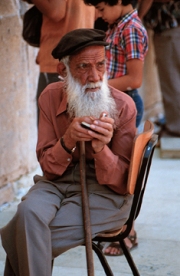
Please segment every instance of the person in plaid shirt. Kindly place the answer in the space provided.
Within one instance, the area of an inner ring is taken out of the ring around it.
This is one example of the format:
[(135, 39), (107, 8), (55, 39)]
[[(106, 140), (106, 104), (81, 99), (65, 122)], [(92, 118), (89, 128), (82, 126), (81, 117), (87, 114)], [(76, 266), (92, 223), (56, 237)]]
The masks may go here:
[[(106, 67), (108, 80), (108, 84), (123, 92), (127, 93), (135, 102), (137, 111), (136, 122), (136, 127), (139, 127), (143, 114), (143, 102), (137, 90), (142, 84), (143, 72), (144, 59), (148, 49), (148, 39), (147, 32), (140, 19), (135, 8), (138, 0), (109, 0), (105, 1), (97, 0), (84, 0), (85, 5), (86, 4), (95, 6), (97, 15), (96, 18), (100, 17), (108, 24), (108, 28), (106, 32), (106, 41), (110, 44), (106, 48)], [(112, 242), (108, 247), (103, 249), (105, 255), (122, 255), (123, 253), (118, 244)], [(130, 235), (125, 240), (126, 245), (130, 250), (136, 246), (137, 246), (137, 237), (133, 225)]]
[(141, 121), (143, 114), (143, 102), (137, 90), (142, 84), (144, 58), (148, 49), (148, 41), (147, 32), (140, 19), (138, 16), (137, 11), (134, 7), (137, 1), (133, 0), (110, 0), (106, 1), (94, 0), (84, 0), (85, 4), (90, 4), (96, 7), (97, 17), (101, 17), (104, 21), (110, 23), (106, 35), (106, 40), (111, 44), (106, 48), (107, 66), (107, 71), (108, 83), (119, 90), (124, 92), (131, 96), (136, 104), (137, 112), (136, 126), (138, 127)]

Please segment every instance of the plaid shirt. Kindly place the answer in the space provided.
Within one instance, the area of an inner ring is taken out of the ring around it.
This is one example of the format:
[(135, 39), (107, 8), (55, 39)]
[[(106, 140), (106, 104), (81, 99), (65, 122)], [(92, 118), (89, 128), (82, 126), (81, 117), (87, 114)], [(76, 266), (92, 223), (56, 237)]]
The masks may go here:
[(137, 14), (137, 10), (133, 10), (133, 11), (120, 18), (112, 25), (111, 25), (106, 33), (106, 41), (109, 42), (109, 46), (106, 46), (106, 57), (107, 61), (106, 66), (108, 79), (116, 78), (127, 74), (126, 60), (135, 59), (139, 59), (143, 61), (148, 49), (148, 39), (146, 30), (142, 23)]

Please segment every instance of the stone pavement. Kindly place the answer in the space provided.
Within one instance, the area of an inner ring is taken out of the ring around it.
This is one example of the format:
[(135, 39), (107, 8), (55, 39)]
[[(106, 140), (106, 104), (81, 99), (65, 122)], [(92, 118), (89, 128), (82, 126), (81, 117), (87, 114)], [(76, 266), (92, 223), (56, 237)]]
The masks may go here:
[[(147, 185), (147, 187), (141, 211), (135, 226), (138, 236), (139, 243), (137, 248), (132, 250), (132, 254), (141, 276), (180, 276), (180, 234), (180, 217), (179, 213), (180, 207), (180, 159), (161, 159), (159, 149), (156, 148)], [(86, 267), (85, 247), (77, 247), (59, 256), (55, 261), (53, 272), (53, 276), (87, 276)], [(106, 257), (111, 266), (115, 276), (130, 276), (132, 274), (123, 255), (119, 257)], [(9, 221), (16, 211), (17, 201), (0, 212), (0, 228)], [(96, 256), (94, 255), (95, 276), (101, 276), (105, 275), (101, 266)], [(2, 276), (4, 267), (5, 255), (3, 248), (0, 245), (0, 276)]]

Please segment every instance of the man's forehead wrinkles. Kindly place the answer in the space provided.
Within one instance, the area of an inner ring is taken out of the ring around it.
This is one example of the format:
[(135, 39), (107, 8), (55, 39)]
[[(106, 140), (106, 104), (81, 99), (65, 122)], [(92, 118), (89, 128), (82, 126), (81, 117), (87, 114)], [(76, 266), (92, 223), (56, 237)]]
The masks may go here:
[(93, 55), (91, 56), (83, 55), (79, 57), (78, 56), (76, 60), (79, 64), (79, 62), (82, 63), (84, 62), (85, 63), (97, 62), (102, 61), (105, 59), (104, 55)]

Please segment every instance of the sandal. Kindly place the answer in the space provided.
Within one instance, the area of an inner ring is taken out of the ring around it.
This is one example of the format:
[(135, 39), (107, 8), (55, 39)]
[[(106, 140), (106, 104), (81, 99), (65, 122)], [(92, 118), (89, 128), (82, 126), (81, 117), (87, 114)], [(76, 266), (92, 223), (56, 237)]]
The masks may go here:
[(130, 250), (136, 246), (138, 245), (137, 239), (137, 235), (135, 230), (134, 232), (134, 235), (128, 235), (127, 237), (130, 241), (132, 245), (133, 246), (129, 248), (128, 246), (129, 251)]
[[(103, 251), (104, 255), (109, 256), (120, 256), (124, 254), (122, 249), (119, 243), (113, 242), (111, 243), (107, 246), (108, 247), (104, 246)], [(131, 247), (127, 246), (126, 246), (129, 250), (129, 251), (136, 247), (138, 244), (137, 239), (137, 235), (135, 231), (134, 235), (128, 235), (127, 237), (130, 241), (132, 245)], [(110, 252), (107, 252), (106, 254), (105, 250), (109, 247), (114, 248), (118, 250), (120, 252), (115, 254), (114, 254)]]

